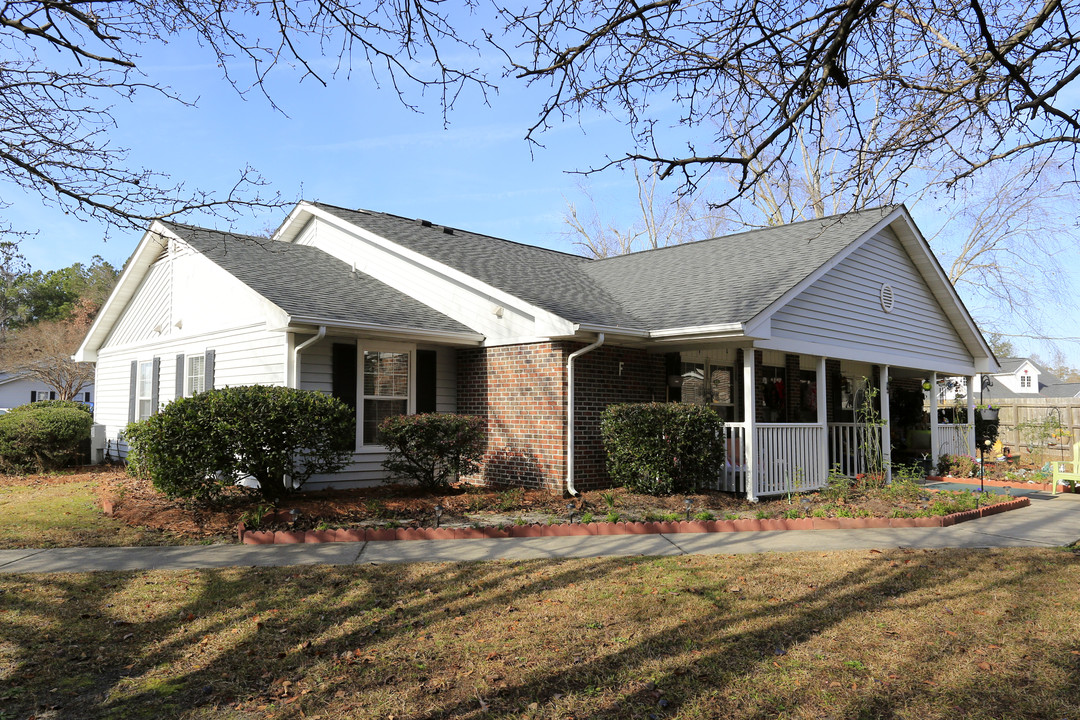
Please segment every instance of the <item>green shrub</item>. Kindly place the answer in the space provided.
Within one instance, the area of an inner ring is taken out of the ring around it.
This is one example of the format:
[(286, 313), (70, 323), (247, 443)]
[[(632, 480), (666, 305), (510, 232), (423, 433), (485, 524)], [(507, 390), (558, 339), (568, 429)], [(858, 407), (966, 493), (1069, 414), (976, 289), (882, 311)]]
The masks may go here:
[(48, 401), (16, 407), (0, 417), (0, 467), (9, 472), (24, 472), (28, 471), (45, 472), (61, 468), (76, 461), (82, 453), (82, 448), (88, 445), (93, 418), (86, 408), (76, 403), (57, 401)]
[(683, 403), (613, 404), (602, 413), (601, 431), (607, 455), (607, 467), (612, 480), (637, 492), (658, 495), (692, 492), (715, 481), (723, 469), (724, 447), (722, 434), (723, 422), (711, 408)]
[(317, 392), (266, 386), (243, 386), (218, 389), (175, 400), (151, 418), (129, 425), (125, 433), (138, 469), (148, 475), (156, 488), (171, 497), (184, 497), (205, 503), (215, 501), (225, 489), (250, 478), (258, 482), (257, 492), (272, 503), (301, 488), (312, 475), (339, 471), (349, 461), (354, 440), (353, 411), (340, 401)]
[(481, 418), (463, 415), (430, 413), (426, 414), (392, 416), (383, 421), (379, 429), (381, 438), (389, 453), (382, 466), (396, 477), (415, 481), (422, 487), (432, 489), (446, 487), (459, 475), (472, 473), (477, 470), (485, 448), (484, 422)]

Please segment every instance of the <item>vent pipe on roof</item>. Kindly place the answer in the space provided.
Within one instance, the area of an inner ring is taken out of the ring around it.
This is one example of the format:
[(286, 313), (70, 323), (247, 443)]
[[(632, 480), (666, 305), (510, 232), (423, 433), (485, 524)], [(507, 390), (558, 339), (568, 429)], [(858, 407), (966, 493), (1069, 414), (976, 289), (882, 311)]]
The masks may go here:
[(443, 226), (442, 230), (444, 234), (453, 235), (454, 233), (454, 229), (450, 227)]
[(578, 494), (574, 484), (574, 422), (575, 418), (574, 403), (574, 360), (579, 357), (596, 349), (603, 345), (605, 338), (604, 333), (598, 333), (597, 341), (570, 354), (567, 360), (567, 417), (566, 440), (566, 490), (572, 497)]

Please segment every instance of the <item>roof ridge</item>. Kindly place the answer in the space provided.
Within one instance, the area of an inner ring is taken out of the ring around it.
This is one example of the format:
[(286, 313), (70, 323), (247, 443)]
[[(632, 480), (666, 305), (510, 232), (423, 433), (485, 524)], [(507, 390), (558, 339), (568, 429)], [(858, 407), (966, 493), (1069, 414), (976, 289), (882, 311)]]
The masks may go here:
[[(431, 221), (433, 226), (449, 228), (456, 232), (466, 233), (472, 236), (494, 240), (509, 244), (563, 256), (588, 262), (592, 259), (579, 254), (558, 250), (537, 245), (508, 239), (471, 230), (445, 225)], [(348, 208), (319, 201), (312, 201), (312, 205), (320, 205), (351, 212), (359, 212), (374, 217), (380, 216), (400, 220), (412, 224), (420, 218), (409, 218), (398, 214), (362, 209)]]
[(159, 219), (158, 221), (167, 226), (173, 226), (186, 229), (214, 233), (225, 235), (229, 235), (247, 240), (260, 241), (267, 243), (274, 243), (273, 239), (260, 236), (251, 235), (230, 230), (222, 230), (184, 223), (172, 220)]
[(840, 221), (846, 218), (876, 211), (885, 210), (891, 211), (899, 207), (899, 204), (878, 206), (829, 215), (819, 218), (813, 218), (780, 225), (758, 228), (680, 243), (599, 258), (591, 259), (592, 263), (599, 263), (620, 258), (634, 257), (649, 253), (671, 250), (678, 248), (697, 245), (718, 240), (730, 239), (777, 230), (785, 230), (809, 223), (822, 223), (833, 219)]

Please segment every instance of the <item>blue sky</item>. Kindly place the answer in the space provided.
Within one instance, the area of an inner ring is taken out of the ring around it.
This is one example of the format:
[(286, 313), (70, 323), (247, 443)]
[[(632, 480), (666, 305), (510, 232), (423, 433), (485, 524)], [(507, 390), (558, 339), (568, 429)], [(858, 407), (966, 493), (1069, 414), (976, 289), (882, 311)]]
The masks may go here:
[[(615, 169), (587, 179), (565, 171), (585, 168), (633, 147), (628, 129), (615, 118), (596, 115), (567, 120), (541, 136), (542, 148), (522, 139), (543, 99), (542, 88), (527, 89), (510, 79), (486, 107), (476, 91), (464, 94), (445, 127), (437, 96), (419, 99), (423, 114), (404, 108), (388, 85), (378, 90), (365, 70), (353, 70), (352, 80), (332, 80), (328, 88), (310, 79), (300, 84), (286, 71), (275, 76), (270, 89), (284, 113), (274, 111), (258, 91), (241, 98), (197, 49), (175, 42), (167, 46), (146, 49), (141, 67), (151, 78), (198, 102), (194, 109), (148, 95), (116, 108), (118, 127), (112, 136), (118, 144), (131, 148), (132, 164), (162, 171), (193, 186), (225, 192), (245, 165), (253, 165), (285, 199), (303, 198), (394, 213), (572, 252), (573, 248), (560, 234), (567, 200), (583, 201), (579, 183), (587, 182), (603, 216), (627, 225), (634, 221), (636, 195), (632, 177)], [(40, 235), (24, 242), (21, 250), (34, 269), (52, 269), (100, 255), (119, 267), (134, 248), (140, 234), (113, 232), (106, 242), (102, 225), (79, 222), (7, 186), (0, 186), (0, 196), (15, 204), (5, 214), (15, 227), (40, 229)], [(1057, 335), (1080, 337), (1080, 312), (1058, 312), (1048, 319), (1047, 329)], [(243, 220), (235, 229), (251, 233), (279, 223), (286, 209)], [(940, 220), (929, 205), (912, 208), (917, 222), (929, 236)], [(1080, 285), (1080, 258), (1063, 258), (1075, 287)], [(1061, 345), (1075, 365), (1080, 365), (1080, 342)], [(216, 221), (192, 214), (185, 221), (221, 227)], [(1017, 340), (1018, 347), (1044, 352), (1039, 347)]]

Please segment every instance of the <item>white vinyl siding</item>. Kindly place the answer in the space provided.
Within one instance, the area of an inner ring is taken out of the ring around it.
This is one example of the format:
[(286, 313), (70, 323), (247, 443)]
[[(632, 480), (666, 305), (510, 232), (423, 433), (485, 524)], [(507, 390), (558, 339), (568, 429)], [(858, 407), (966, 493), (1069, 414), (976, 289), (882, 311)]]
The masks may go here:
[[(376, 485), (388, 479), (387, 472), (381, 467), (387, 453), (379, 446), (360, 447), (353, 455), (352, 462), (339, 473), (313, 477), (305, 487), (309, 489), (332, 487), (359, 487)], [(316, 390), (329, 395), (332, 391), (332, 344), (337, 343), (356, 343), (356, 339), (329, 336), (301, 352), (300, 387), (306, 390)], [(439, 346), (418, 346), (418, 349), (435, 350), (437, 354), (436, 377), (437, 399), (437, 411), (443, 413), (456, 412), (456, 351), (453, 347)], [(297, 343), (301, 342), (307, 337), (297, 337)]]
[[(128, 397), (130, 386), (130, 367), (133, 360), (145, 360), (152, 356), (160, 357), (159, 382), (159, 399), (172, 399), (175, 393), (176, 354), (193, 355), (196, 351), (201, 358), (203, 349), (215, 349), (215, 387), (261, 384), (283, 386), (285, 382), (284, 353), (285, 333), (268, 331), (261, 325), (223, 330), (196, 336), (175, 336), (159, 343), (131, 348), (102, 349), (96, 367), (95, 391), (97, 396), (95, 407), (95, 421), (106, 426), (106, 437), (111, 442), (112, 457), (117, 458), (116, 443), (128, 420)], [(126, 445), (120, 443), (120, 455), (126, 454)]]
[(149, 269), (146, 276), (129, 302), (129, 307), (139, 307), (139, 312), (125, 312), (119, 319), (103, 345), (107, 346), (125, 345), (158, 338), (168, 329), (171, 323), (172, 296), (171, 291), (171, 263), (164, 253)]
[[(905, 250), (890, 229), (886, 229), (871, 239), (772, 316), (772, 334), (775, 339), (790, 339), (908, 359), (912, 367), (937, 367), (941, 361), (962, 365), (972, 365), (972, 357)], [(888, 314), (883, 311), (880, 298), (881, 284), (886, 281), (893, 289), (894, 307)]]

